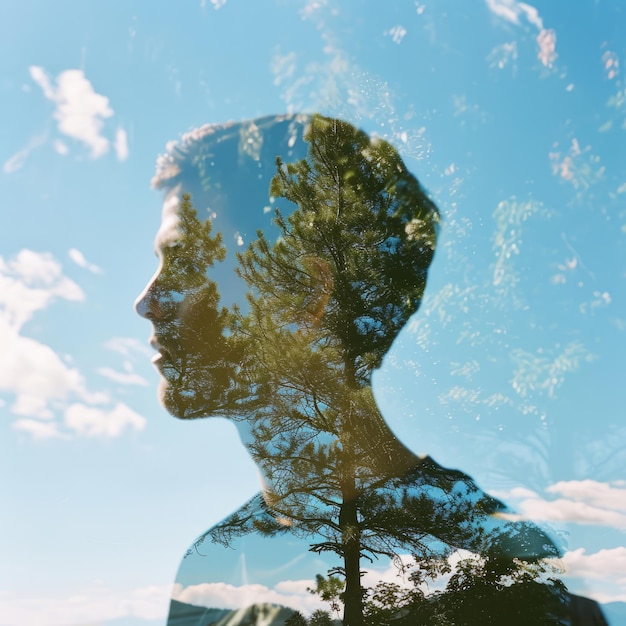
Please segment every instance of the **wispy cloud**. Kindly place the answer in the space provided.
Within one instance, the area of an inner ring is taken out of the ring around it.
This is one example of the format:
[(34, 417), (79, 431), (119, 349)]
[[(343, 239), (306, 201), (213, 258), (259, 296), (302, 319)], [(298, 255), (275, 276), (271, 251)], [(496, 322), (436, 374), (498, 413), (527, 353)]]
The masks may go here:
[(543, 21), (539, 15), (538, 10), (534, 7), (528, 4), (514, 0), (486, 0), (487, 7), (493, 14), (513, 24), (517, 25), (521, 25), (521, 18), (525, 18), (527, 22), (533, 25), (539, 30), (543, 29)]
[(134, 385), (147, 386), (148, 382), (145, 378), (134, 372), (130, 362), (126, 361), (124, 364), (125, 372), (120, 372), (109, 367), (102, 367), (97, 370), (99, 374), (117, 383), (124, 385)]
[(13, 429), (24, 431), (28, 433), (36, 440), (59, 438), (68, 438), (68, 434), (63, 434), (59, 431), (58, 426), (55, 422), (44, 422), (29, 418), (20, 418), (13, 423)]
[[(41, 89), (44, 97), (55, 104), (53, 116), (57, 123), (58, 132), (63, 135), (82, 143), (89, 148), (91, 157), (96, 159), (109, 152), (111, 141), (104, 134), (105, 120), (113, 117), (114, 112), (109, 102), (109, 98), (96, 92), (92, 84), (85, 76), (84, 71), (77, 69), (69, 69), (62, 72), (53, 81), (41, 66), (30, 66), (29, 72), (32, 79)], [(128, 148), (125, 131), (121, 127), (117, 129), (113, 145), (118, 159), (122, 161), (128, 157)], [(66, 145), (58, 141), (54, 144), (59, 154), (66, 154), (68, 149)], [(59, 150), (59, 145), (64, 147)]]
[(515, 368), (511, 382), (512, 387), (519, 396), (524, 397), (539, 393), (546, 393), (549, 398), (555, 397), (557, 391), (565, 381), (568, 374), (577, 371), (582, 363), (593, 360), (593, 356), (585, 346), (578, 342), (570, 342), (558, 350), (538, 349), (534, 354), (520, 348), (511, 350), (511, 358), (515, 364)]
[(406, 35), (408, 31), (401, 25), (397, 25), (388, 30), (384, 32), (385, 35), (391, 37), (393, 42), (397, 44), (400, 44)]
[(605, 177), (605, 168), (597, 155), (593, 153), (590, 145), (581, 145), (577, 138), (573, 138), (568, 149), (561, 149), (558, 143), (553, 144), (553, 150), (548, 153), (553, 175), (572, 185), (576, 192), (576, 198), (579, 200), (583, 198), (590, 188)]
[(57, 154), (64, 156), (68, 154), (69, 152), (69, 148), (66, 143), (58, 139), (54, 141), (54, 149)]
[(516, 63), (518, 56), (517, 43), (516, 41), (512, 41), (497, 46), (491, 51), (487, 58), (490, 63), (490, 67), (497, 67), (498, 69), (502, 69), (511, 63), (514, 71), (516, 70)]
[[(209, 0), (210, 4), (212, 5), (215, 10), (219, 10), (221, 8), (226, 4), (227, 0)], [(206, 5), (206, 1), (208, 0), (202, 0), (202, 5), (203, 9)]]
[(66, 408), (64, 414), (65, 425), (71, 430), (82, 436), (112, 438), (121, 435), (127, 428), (139, 431), (145, 429), (146, 419), (122, 403), (117, 403), (112, 409), (106, 409), (90, 406), (80, 403), (75, 403)]
[(42, 90), (44, 95), (47, 99), (54, 100), (56, 95), (55, 91), (48, 76), (42, 67), (36, 66), (30, 66), (29, 72), (34, 82), (39, 85)]
[(509, 23), (519, 27), (527, 26), (537, 30), (536, 41), (538, 48), (537, 57), (544, 66), (548, 68), (552, 67), (557, 58), (556, 47), (556, 31), (544, 28), (544, 23), (537, 8), (529, 4), (515, 0), (486, 0), (487, 7), (492, 14)]
[(95, 274), (102, 274), (103, 270), (95, 264), (88, 262), (83, 253), (79, 249), (73, 248), (68, 251), (68, 255), (73, 262), (80, 267), (86, 269), (91, 272)]
[(142, 356), (154, 356), (154, 352), (144, 343), (134, 338), (122, 337), (117, 337), (109, 340), (105, 343), (105, 348), (111, 351), (118, 353), (127, 358), (134, 354), (138, 354)]
[(125, 130), (121, 127), (117, 127), (115, 138), (114, 147), (116, 154), (119, 161), (124, 161), (128, 159), (129, 153), (127, 134)]
[(150, 357), (154, 356), (154, 351), (148, 347), (145, 343), (133, 338), (113, 338), (106, 342), (104, 347), (108, 350), (116, 353), (125, 358), (122, 365), (123, 371), (116, 370), (110, 367), (102, 367), (97, 370), (98, 374), (118, 384), (125, 385), (133, 385), (146, 386), (149, 384), (147, 380), (136, 372), (133, 365), (134, 361), (139, 358), (142, 363), (146, 362)]
[(536, 40), (539, 47), (537, 57), (545, 67), (552, 67), (557, 58), (556, 47), (556, 32), (552, 29), (542, 29), (537, 36)]
[(48, 137), (48, 133), (43, 133), (43, 134), (35, 136), (21, 149), (4, 162), (3, 167), (4, 173), (9, 174), (13, 173), (22, 168), (26, 160), (32, 151), (45, 143)]

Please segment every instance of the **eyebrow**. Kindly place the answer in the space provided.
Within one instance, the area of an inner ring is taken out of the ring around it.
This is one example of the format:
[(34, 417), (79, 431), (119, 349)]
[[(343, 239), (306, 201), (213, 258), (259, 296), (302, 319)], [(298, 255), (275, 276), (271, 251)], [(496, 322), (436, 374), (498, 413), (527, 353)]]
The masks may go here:
[(177, 217), (174, 219), (168, 219), (161, 224), (155, 236), (153, 246), (154, 252), (158, 255), (161, 250), (169, 244), (174, 242), (178, 238), (180, 237), (180, 232), (178, 228), (179, 221)]

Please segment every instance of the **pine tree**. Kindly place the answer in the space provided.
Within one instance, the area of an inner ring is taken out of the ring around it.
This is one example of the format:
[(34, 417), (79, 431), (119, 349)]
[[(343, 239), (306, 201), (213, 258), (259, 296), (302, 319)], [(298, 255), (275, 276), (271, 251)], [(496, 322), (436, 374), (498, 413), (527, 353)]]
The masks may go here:
[[(419, 305), (435, 246), (438, 212), (388, 142), (373, 140), (349, 124), (314, 115), (305, 137), (310, 149), (306, 158), (286, 165), (279, 156), (270, 194), (297, 206), (288, 217), (275, 213), (281, 237), (271, 244), (262, 232), (239, 258), (238, 272), (249, 287), (247, 310), (219, 308), (219, 294), (207, 271), (224, 256), (220, 236), (212, 236), (209, 222), (201, 224), (187, 196), (180, 207), (180, 242), (164, 251), (163, 320), (166, 353), (173, 365), (170, 401), (182, 418), (216, 413), (247, 421), (252, 425), (251, 440), (245, 443), (267, 478), (269, 489), (211, 532), (211, 539), (227, 543), (236, 536), (252, 532), (270, 535), (288, 532), (311, 539), (313, 552), (335, 554), (338, 564), (318, 580), (318, 594), (343, 605), (344, 626), (362, 626), (371, 610), (387, 620), (383, 603), (396, 592), (390, 588), (375, 597), (361, 585), (362, 561), (411, 552), (420, 563), (444, 558), (451, 548), (461, 547), (480, 552), (485, 544), (484, 521), (503, 505), (479, 491), (468, 475), (443, 468), (427, 457), (418, 459), (394, 437), (379, 412), (370, 385), (371, 372), (378, 367), (400, 329)], [(505, 553), (508, 539), (502, 538)]]
[[(315, 115), (304, 138), (310, 145), (308, 157), (286, 165), (279, 156), (269, 193), (297, 205), (287, 219), (277, 210), (276, 221), (282, 234), (274, 246), (258, 231), (258, 238), (240, 258), (239, 273), (250, 286), (250, 316), (241, 324), (251, 341), (261, 376), (271, 399), (256, 416), (254, 455), (276, 489), (273, 506), (298, 523), (301, 529), (324, 536), (311, 550), (334, 552), (342, 562), (329, 573), (343, 576), (344, 625), (357, 626), (363, 623), (362, 556), (395, 556), (399, 547), (426, 550), (425, 538), (435, 530), (441, 531), (457, 511), (453, 533), (457, 537), (470, 511), (462, 492), (453, 493), (458, 477), (422, 471), (413, 481), (391, 480), (392, 474), (415, 463), (415, 458), (392, 438), (376, 406), (370, 387), (371, 372), (380, 365), (394, 338), (420, 303), (435, 244), (438, 213), (393, 147), (385, 141), (374, 141), (351, 125)], [(420, 487), (429, 481), (440, 494), (438, 507)], [(476, 531), (466, 524), (468, 534)]]
[(300, 611), (295, 611), (285, 622), (285, 626), (307, 626), (308, 623), (306, 618), (304, 616)]
[(247, 353), (242, 337), (234, 333), (235, 315), (219, 305), (219, 293), (216, 283), (209, 278), (210, 267), (224, 259), (225, 253), (220, 232), (213, 236), (211, 221), (200, 221), (189, 194), (184, 194), (177, 212), (177, 236), (169, 243), (162, 245), (160, 251), (162, 267), (153, 287), (151, 315), (164, 359), (164, 373), (169, 383), (165, 391), (164, 404), (173, 414), (181, 418), (201, 417), (210, 412), (221, 411), (225, 413), (234, 410), (243, 399), (250, 396), (251, 390), (244, 387), (238, 374), (243, 369)]

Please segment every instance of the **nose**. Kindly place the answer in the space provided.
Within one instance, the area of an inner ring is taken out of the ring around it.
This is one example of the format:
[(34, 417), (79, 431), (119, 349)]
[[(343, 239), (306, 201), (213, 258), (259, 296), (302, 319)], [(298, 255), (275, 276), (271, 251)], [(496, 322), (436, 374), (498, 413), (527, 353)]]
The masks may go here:
[(155, 299), (154, 288), (159, 272), (156, 272), (155, 274), (137, 298), (134, 305), (135, 310), (139, 316), (152, 321), (157, 315), (155, 306), (156, 302)]

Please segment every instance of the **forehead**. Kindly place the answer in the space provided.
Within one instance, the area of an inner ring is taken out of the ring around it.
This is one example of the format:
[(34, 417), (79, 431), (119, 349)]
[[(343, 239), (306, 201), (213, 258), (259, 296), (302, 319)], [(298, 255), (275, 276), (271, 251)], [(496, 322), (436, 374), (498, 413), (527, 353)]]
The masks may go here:
[(287, 200), (270, 198), (269, 190), (271, 181), (276, 172), (276, 158), (279, 154), (286, 163), (301, 159), (306, 155), (307, 147), (303, 137), (309, 118), (305, 116), (272, 116), (243, 122), (204, 126), (189, 132), (180, 142), (169, 147), (167, 156), (161, 159), (155, 185), (169, 192), (163, 205), (162, 224), (159, 234), (162, 242), (166, 243), (176, 237), (176, 211), (183, 193), (191, 193), (191, 200), (200, 220), (210, 219), (215, 232), (221, 232), (228, 256), (256, 239), (257, 230), (263, 230), (270, 241), (279, 235), (273, 223), (274, 209), (279, 208), (286, 216), (295, 208)]
[(177, 187), (169, 192), (164, 200), (162, 210), (161, 223), (155, 237), (154, 246), (156, 251), (173, 243), (179, 238), (179, 233), (178, 226), (180, 222), (178, 212), (180, 204), (180, 189)]

